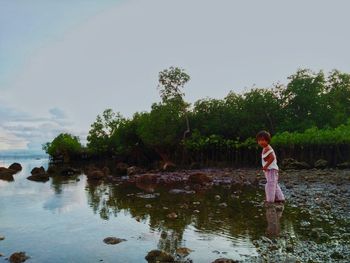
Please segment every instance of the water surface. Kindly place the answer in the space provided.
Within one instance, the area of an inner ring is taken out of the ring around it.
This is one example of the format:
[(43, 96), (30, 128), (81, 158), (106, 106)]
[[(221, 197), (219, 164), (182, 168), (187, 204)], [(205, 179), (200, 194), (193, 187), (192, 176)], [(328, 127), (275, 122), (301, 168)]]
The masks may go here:
[[(221, 187), (193, 195), (170, 195), (167, 189), (157, 189), (154, 196), (132, 187), (128, 188), (116, 185), (88, 182), (84, 174), (66, 179), (56, 177), (45, 183), (33, 182), (26, 179), (33, 167), (42, 165), (47, 169), (48, 159), (24, 159), (18, 160), (4, 159), (0, 161), (0, 166), (7, 166), (15, 161), (22, 163), (23, 170), (14, 176), (15, 182), (0, 181), (0, 234), (7, 238), (0, 242), (0, 252), (6, 256), (0, 258), (0, 262), (9, 262), (4, 259), (16, 251), (25, 251), (31, 258), (27, 262), (101, 262), (146, 262), (145, 257), (150, 250), (161, 249), (175, 255), (177, 247), (188, 247), (194, 251), (187, 257), (195, 262), (209, 262), (221, 257), (243, 260), (248, 256), (258, 255), (252, 241), (264, 235), (278, 235), (283, 228), (298, 235), (293, 225), (299, 213), (287, 207), (282, 211), (267, 211), (262, 204), (264, 192), (250, 189), (226, 189)], [(103, 243), (103, 239), (109, 236), (114, 236), (128, 240), (117, 245), (108, 245)], [(178, 219), (171, 219), (166, 216), (172, 212), (176, 212)], [(219, 201), (217, 195), (221, 197)]]

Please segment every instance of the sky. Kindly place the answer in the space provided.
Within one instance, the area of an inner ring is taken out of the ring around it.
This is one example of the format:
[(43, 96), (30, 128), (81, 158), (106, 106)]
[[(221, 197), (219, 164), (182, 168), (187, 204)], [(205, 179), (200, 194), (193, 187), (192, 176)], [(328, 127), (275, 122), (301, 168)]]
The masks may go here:
[(158, 72), (171, 66), (183, 67), (192, 78), (185, 88), (186, 100), (192, 102), (202, 98), (224, 98), (230, 91), (243, 92), (253, 87), (270, 87), (277, 82), (286, 83), (288, 77), (300, 68), (329, 71), (333, 69), (350, 72), (350, 37), (348, 33), (350, 2), (346, 0), (297, 0), (291, 1), (269, 0), (106, 0), (30, 0), (0, 0), (0, 151), (11, 150), (40, 150), (43, 143), (51, 140), (61, 132), (69, 132), (79, 136), (84, 143), (91, 123), (105, 108), (111, 108), (129, 118), (137, 111), (149, 110), (152, 103), (160, 100), (157, 88)]

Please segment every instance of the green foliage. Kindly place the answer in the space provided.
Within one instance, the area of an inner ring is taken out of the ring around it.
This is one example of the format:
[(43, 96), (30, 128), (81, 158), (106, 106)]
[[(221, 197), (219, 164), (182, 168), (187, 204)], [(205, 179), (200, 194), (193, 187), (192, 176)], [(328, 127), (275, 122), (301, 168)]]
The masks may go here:
[(98, 154), (114, 151), (113, 145), (111, 139), (112, 135), (116, 132), (120, 124), (125, 119), (118, 113), (114, 113), (112, 109), (107, 109), (103, 112), (102, 117), (98, 115), (95, 122), (91, 126), (91, 128), (87, 137), (88, 144), (87, 145), (88, 149), (94, 153), (100, 153)]
[(165, 102), (172, 99), (183, 99), (184, 94), (181, 88), (183, 88), (186, 83), (190, 80), (190, 76), (182, 69), (177, 67), (171, 67), (168, 69), (163, 70), (159, 74), (159, 84), (158, 86), (160, 90), (160, 94), (163, 102)]
[(282, 147), (295, 146), (307, 146), (314, 145), (312, 146), (331, 145), (335, 145), (350, 144), (350, 118), (347, 123), (339, 126), (335, 128), (330, 128), (318, 129), (317, 127), (313, 127), (308, 129), (303, 132), (283, 132), (275, 135), (272, 139), (271, 144)]
[(164, 104), (160, 103), (152, 105), (152, 110), (148, 113), (144, 113), (140, 115), (138, 121), (137, 134), (146, 146), (156, 149), (168, 149), (168, 150), (172, 149), (180, 143), (181, 137), (182, 132), (185, 126), (185, 122), (183, 116), (182, 106), (175, 101)]
[(58, 135), (58, 136), (54, 138), (52, 142), (49, 142), (43, 145), (43, 150), (48, 154), (53, 157), (64, 156), (71, 156), (76, 155), (80, 153), (82, 149), (82, 146), (78, 137), (67, 133), (62, 133)]

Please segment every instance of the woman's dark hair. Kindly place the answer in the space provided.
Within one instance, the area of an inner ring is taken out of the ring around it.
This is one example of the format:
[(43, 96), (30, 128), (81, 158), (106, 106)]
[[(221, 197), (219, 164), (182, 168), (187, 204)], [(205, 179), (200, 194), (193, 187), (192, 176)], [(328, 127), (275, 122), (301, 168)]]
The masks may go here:
[(256, 140), (258, 141), (259, 139), (263, 139), (267, 141), (269, 144), (271, 140), (271, 136), (270, 133), (264, 130), (259, 132), (258, 132), (256, 136)]

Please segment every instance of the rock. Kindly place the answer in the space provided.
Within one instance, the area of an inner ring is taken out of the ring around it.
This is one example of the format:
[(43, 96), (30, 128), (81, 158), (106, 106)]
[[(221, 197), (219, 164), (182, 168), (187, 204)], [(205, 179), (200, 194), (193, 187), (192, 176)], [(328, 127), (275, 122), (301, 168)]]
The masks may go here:
[(110, 174), (110, 169), (109, 168), (105, 166), (105, 167), (102, 168), (102, 171), (105, 176), (111, 175)]
[(181, 248), (177, 248), (176, 251), (177, 254), (183, 257), (185, 257), (191, 253), (192, 252), (194, 251), (190, 249), (185, 247), (179, 247)]
[(174, 163), (170, 162), (166, 162), (162, 167), (163, 171), (171, 172), (176, 170), (176, 165)]
[(331, 258), (336, 259), (344, 259), (344, 256), (340, 253), (338, 251), (334, 251), (330, 256)]
[(147, 199), (154, 199), (158, 197), (159, 197), (160, 194), (158, 193), (151, 193), (149, 194), (139, 193), (136, 195), (138, 198)]
[(164, 251), (158, 250), (153, 250), (149, 252), (145, 258), (149, 263), (154, 263), (158, 262), (160, 263), (171, 262), (175, 262), (174, 258), (171, 255)]
[(5, 237), (0, 235), (0, 241), (1, 241), (5, 239)]
[(144, 174), (136, 177), (136, 181), (137, 185), (139, 183), (148, 184), (152, 184), (157, 182), (158, 175), (154, 174)]
[(39, 182), (47, 182), (49, 180), (49, 176), (46, 173), (42, 174), (34, 174), (26, 178), (29, 180)]
[(225, 258), (220, 258), (218, 259), (217, 259), (211, 263), (237, 263), (239, 262), (231, 259)]
[(215, 195), (215, 200), (219, 201), (221, 198), (221, 196), (219, 195)]
[(127, 170), (127, 175), (130, 176), (131, 176), (142, 173), (143, 171), (142, 169), (136, 166), (130, 166), (132, 167), (128, 167)]
[(24, 262), (28, 259), (30, 258), (24, 253), (26, 252), (16, 252), (14, 253), (10, 256), (9, 261), (11, 263), (19, 263)]
[(178, 215), (174, 212), (171, 213), (166, 216), (171, 219), (174, 219), (178, 218)]
[(337, 163), (337, 168), (341, 169), (345, 169), (350, 168), (350, 160), (349, 162), (345, 162), (338, 164)]
[(0, 257), (3, 257), (5, 255), (1, 253), (0, 252)]
[(118, 163), (117, 164), (115, 169), (115, 173), (118, 175), (127, 175), (127, 170), (129, 166), (126, 163), (120, 162)]
[(105, 176), (105, 175), (102, 171), (98, 170), (95, 170), (88, 172), (87, 177), (89, 180), (99, 180), (104, 178)]
[(288, 170), (291, 169), (310, 169), (311, 167), (308, 163), (304, 162), (300, 162), (292, 158), (287, 158), (282, 161), (282, 166), (283, 168)]
[(314, 164), (314, 167), (318, 169), (323, 169), (327, 167), (328, 165), (328, 161), (323, 159), (321, 159), (317, 160)]
[(169, 194), (195, 194), (195, 191), (191, 190), (193, 191), (189, 191), (182, 189), (171, 189), (170, 191), (169, 189)]
[(46, 174), (46, 172), (43, 166), (39, 167), (36, 167), (31, 170), (31, 174), (33, 175), (42, 174)]
[(286, 252), (289, 252), (290, 253), (294, 251), (294, 249), (292, 245), (290, 244), (289, 243), (286, 247)]
[(6, 181), (14, 181), (13, 172), (13, 170), (1, 167), (0, 168), (0, 179)]
[(206, 184), (212, 182), (212, 178), (209, 176), (203, 173), (194, 173), (189, 176), (188, 181), (193, 184), (202, 184), (200, 185)]
[(11, 164), (8, 168), (17, 172), (21, 171), (22, 169), (22, 168), (21, 164), (17, 163), (12, 163), (14, 164)]
[(122, 242), (127, 241), (126, 239), (122, 239), (114, 237), (108, 237), (104, 239), (103, 242), (107, 244), (112, 245), (118, 244)]
[(36, 167), (32, 169), (31, 173), (32, 175), (26, 178), (28, 179), (28, 180), (40, 182), (45, 182), (49, 180), (49, 177), (44, 168), (44, 167), (40, 166), (42, 167)]
[(16, 172), (17, 171), (8, 168), (2, 167), (0, 167), (0, 179), (8, 181), (12, 181), (14, 180), (13, 176)]

